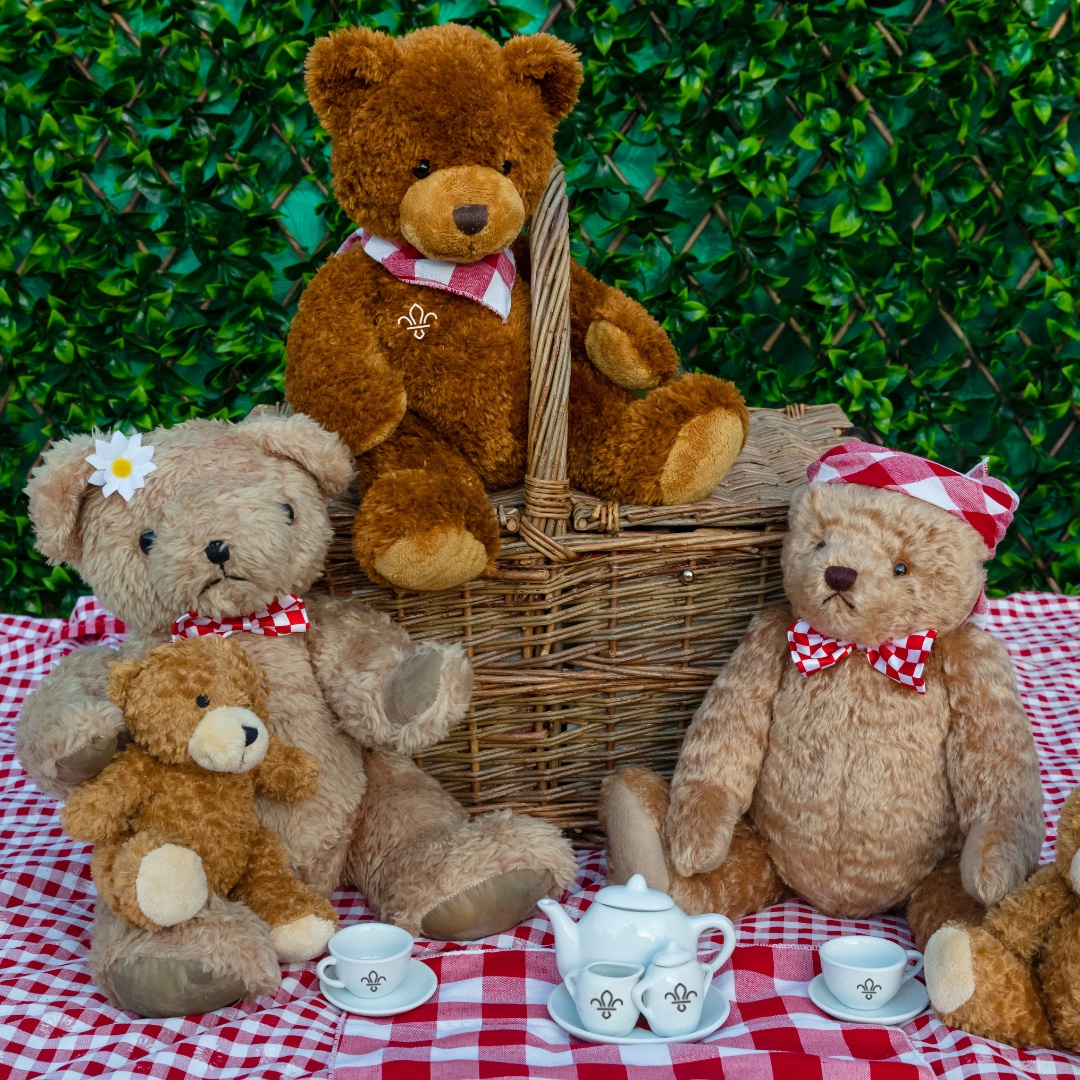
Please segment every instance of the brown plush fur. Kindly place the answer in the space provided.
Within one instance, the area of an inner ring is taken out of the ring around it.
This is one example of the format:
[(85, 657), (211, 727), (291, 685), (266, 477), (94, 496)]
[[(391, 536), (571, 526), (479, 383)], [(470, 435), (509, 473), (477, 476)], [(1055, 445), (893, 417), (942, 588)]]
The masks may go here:
[[(408, 241), (429, 257), (470, 263), (514, 242), (518, 266), (508, 321), (465, 297), (399, 282), (358, 247), (329, 259), (302, 295), (288, 340), (287, 395), (291, 403), (340, 433), (360, 460), (361, 505), (353, 532), (356, 556), (372, 580), (410, 589), (450, 588), (484, 572), (498, 552), (498, 526), (484, 492), (521, 483), (525, 473), (530, 361), (530, 306), (527, 249), (515, 239), (540, 200), (554, 162), (553, 129), (573, 106), (583, 73), (572, 47), (545, 33), (513, 39), (502, 48), (478, 31), (449, 23), (394, 39), (369, 29), (342, 30), (316, 42), (307, 59), (309, 100), (331, 137), (335, 193), (353, 221), (383, 238)], [(733, 385), (702, 374), (676, 379), (677, 355), (663, 330), (635, 301), (574, 265), (571, 282), (572, 370), (569, 424), (569, 467), (572, 484), (601, 496), (633, 503), (678, 503), (702, 498), (720, 481), (744, 443), (748, 414)], [(479, 231), (462, 231), (453, 216), (460, 207), (478, 207), (486, 216)], [(422, 161), (431, 174), (416, 178)]]
[[(636, 823), (636, 839), (629, 841), (627, 825), (608, 822), (612, 864), (623, 878), (635, 868), (619, 848), (629, 845), (651, 862), (650, 851), (662, 850), (670, 894), (690, 911), (715, 910), (736, 917), (771, 903), (789, 889), (832, 916), (863, 917), (905, 903), (921, 884), (915, 928), (922, 941), (949, 917), (977, 921), (981, 903), (994, 903), (1023, 880), (1037, 859), (1042, 833), (1040, 781), (1034, 743), (1006, 653), (995, 639), (966, 621), (983, 584), (986, 553), (976, 530), (936, 507), (898, 493), (848, 485), (809, 485), (794, 496), (783, 554), (784, 584), (790, 603), (760, 612), (704, 700), (686, 736), (668, 798), (663, 779), (640, 771), (615, 774), (604, 793), (607, 808), (620, 788), (620, 817)], [(939, 633), (925, 669), (926, 694), (919, 694), (873, 670), (861, 652), (806, 678), (790, 659), (786, 630), (798, 617), (835, 638), (875, 643), (934, 627)], [(842, 598), (825, 585), (823, 574), (828, 566), (853, 567), (859, 576)], [(645, 840), (640, 823), (648, 802), (655, 840)], [(898, 561), (909, 566), (905, 577), (893, 573)]]
[[(358, 603), (305, 594), (320, 572), (332, 534), (326, 502), (350, 480), (353, 458), (339, 439), (304, 416), (262, 415), (234, 425), (199, 419), (146, 434), (157, 468), (129, 503), (89, 485), (91, 436), (76, 437), (51, 447), (29, 484), (30, 508), (40, 550), (52, 559), (70, 559), (96, 594), (132, 630), (120, 653), (136, 660), (167, 640), (172, 620), (187, 609), (216, 617), (249, 614), (287, 591), (306, 597), (310, 632), (276, 637), (240, 633), (234, 639), (271, 680), (267, 728), (285, 744), (313, 757), (319, 765), (318, 789), (311, 799), (295, 805), (256, 795), (260, 822), (275, 834), (300, 878), (324, 896), (345, 879), (368, 894), (380, 915), (419, 933), (424, 916), (486, 882), (485, 907), (470, 907), (476, 918), (455, 923), (456, 935), (507, 928), (520, 918), (520, 869), (537, 872), (534, 899), (571, 881), (577, 867), (568, 844), (553, 827), (524, 817), (474, 819), (406, 757), (441, 739), (468, 707), (472, 674), (459, 647), (414, 643), (400, 627)], [(125, 925), (103, 903), (98, 909), (90, 963), (100, 987), (132, 1011), (168, 1016), (187, 1004), (213, 1008), (239, 996), (274, 991), (279, 975), (267, 959), (275, 950), (294, 960), (319, 954), (327, 941), (312, 931), (297, 945), (303, 921), (278, 929), (276, 938), (233, 901), (213, 899), (195, 919), (154, 935)], [(106, 664), (116, 653), (98, 649), (87, 663), (61, 663), (26, 701), (16, 736), (19, 758), (39, 787), (66, 798), (74, 780), (58, 766), (97, 738), (107, 741), (121, 733), (122, 715), (105, 694)], [(225, 539), (230, 551), (225, 580), (203, 551), (211, 539)], [(144, 532), (156, 534), (147, 556), (139, 547)], [(385, 756), (397, 764), (389, 772), (375, 768)]]
[(1054, 1046), (1080, 1052), (1080, 898), (1080, 788), (1071, 792), (1060, 813), (1055, 861), (1038, 869), (1023, 885), (990, 910), (980, 926), (974, 928), (951, 924), (934, 935), (927, 947), (927, 988), (939, 1017), (951, 1026), (1013, 1045)]
[[(179, 845), (198, 854), (210, 893), (241, 900), (273, 928), (310, 915), (336, 926), (337, 919), (329, 902), (294, 877), (276, 837), (259, 824), (253, 800), (256, 789), (287, 802), (300, 802), (315, 794), (318, 769), (313, 758), (283, 744), (273, 735), (244, 749), (260, 762), (249, 768), (242, 757), (233, 771), (212, 771), (192, 758), (190, 746), (210, 708), (233, 707), (239, 712), (229, 720), (238, 727), (252, 715), (264, 723), (268, 718), (263, 676), (238, 643), (223, 638), (211, 637), (181, 641), (152, 650), (143, 661), (120, 661), (113, 666), (109, 682), (110, 697), (124, 712), (126, 729), (134, 741), (97, 776), (72, 793), (63, 811), (64, 828), (75, 838), (97, 843), (92, 866), (98, 894), (126, 921), (153, 931), (161, 927), (140, 904), (137, 887), (141, 861), (162, 845)], [(170, 887), (182, 891), (187, 882), (170, 882)]]

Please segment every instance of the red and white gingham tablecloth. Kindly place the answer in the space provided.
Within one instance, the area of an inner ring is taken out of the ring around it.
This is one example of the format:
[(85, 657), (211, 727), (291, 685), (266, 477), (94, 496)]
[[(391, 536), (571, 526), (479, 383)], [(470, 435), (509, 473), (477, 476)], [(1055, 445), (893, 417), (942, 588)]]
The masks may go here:
[[(845, 1080), (1080, 1076), (1080, 1057), (1046, 1051), (1017, 1051), (949, 1030), (928, 1014), (897, 1030), (838, 1023), (815, 1009), (805, 986), (817, 970), (815, 947), (829, 935), (868, 931), (910, 946), (905, 921), (892, 915), (856, 923), (827, 919), (800, 902), (788, 902), (740, 922), (739, 947), (717, 983), (733, 1003), (729, 1020), (710, 1040), (696, 1045), (629, 1047), (588, 1045), (568, 1036), (549, 1019), (544, 1004), (557, 979), (548, 921), (538, 916), (507, 934), (468, 945), (420, 942), (415, 952), (437, 972), (441, 987), (429, 1003), (397, 1019), (344, 1018), (320, 997), (312, 964), (288, 967), (277, 995), (202, 1016), (161, 1021), (142, 1020), (112, 1009), (92, 985), (86, 965), (93, 904), (88, 848), (62, 835), (55, 801), (34, 790), (14, 759), (14, 724), (23, 698), (58, 659), (86, 643), (117, 645), (124, 628), (88, 597), (67, 621), (0, 616), (0, 880), (4, 903), (0, 950), (0, 1078), (148, 1077), (241, 1080), (312, 1077), (359, 1080), (384, 1074), (394, 1080), (531, 1077), (559, 1080), (657, 1080), (662, 1076)], [(1066, 795), (1080, 780), (1080, 598), (1023, 594), (990, 603), (991, 629), (1004, 640), (1014, 661), (1040, 752), (1048, 823), (1046, 858), (1052, 850), (1054, 821)], [(582, 855), (580, 875), (565, 901), (573, 912), (585, 909), (603, 882), (602, 852)], [(361, 896), (343, 889), (333, 899), (343, 923), (371, 917)]]

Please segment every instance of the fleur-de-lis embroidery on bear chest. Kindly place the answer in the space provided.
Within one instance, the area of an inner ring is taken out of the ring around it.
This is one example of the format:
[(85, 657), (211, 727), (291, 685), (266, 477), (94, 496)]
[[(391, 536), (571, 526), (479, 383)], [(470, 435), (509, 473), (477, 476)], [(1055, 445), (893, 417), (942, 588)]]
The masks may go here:
[(405, 325), (406, 330), (411, 331), (416, 340), (422, 340), (434, 321), (438, 319), (438, 315), (433, 311), (426, 311), (420, 303), (413, 303), (410, 307), (408, 313), (399, 317), (396, 323)]

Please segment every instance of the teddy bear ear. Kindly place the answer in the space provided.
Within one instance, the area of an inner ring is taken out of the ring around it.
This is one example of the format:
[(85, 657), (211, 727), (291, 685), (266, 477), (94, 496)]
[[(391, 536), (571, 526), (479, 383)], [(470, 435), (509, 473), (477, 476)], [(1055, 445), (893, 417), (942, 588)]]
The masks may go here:
[(141, 662), (130, 659), (116, 661), (109, 666), (107, 696), (121, 709), (126, 708), (131, 687), (135, 679), (144, 666)]
[(333, 498), (346, 490), (354, 474), (354, 459), (347, 446), (336, 433), (327, 430), (305, 414), (297, 413), (287, 416), (274, 412), (256, 410), (234, 427), (237, 433), (267, 454), (295, 462), (313, 477), (326, 498)]
[(395, 66), (397, 55), (394, 39), (385, 33), (364, 27), (352, 27), (337, 31), (317, 40), (308, 53), (305, 65), (308, 98), (321, 123), (333, 135), (346, 127), (349, 116), (366, 92), (389, 77)]
[(82, 541), (79, 530), (79, 516), (82, 500), (94, 468), (85, 460), (94, 450), (94, 436), (79, 435), (58, 442), (47, 448), (31, 475), (26, 490), (29, 502), (29, 516), (35, 528), (35, 547), (53, 564), (78, 562), (82, 552)]
[(571, 112), (577, 100), (578, 90), (584, 78), (577, 49), (547, 32), (513, 37), (503, 47), (503, 57), (512, 76), (523, 83), (530, 83), (538, 88), (543, 105), (553, 119), (560, 120)]

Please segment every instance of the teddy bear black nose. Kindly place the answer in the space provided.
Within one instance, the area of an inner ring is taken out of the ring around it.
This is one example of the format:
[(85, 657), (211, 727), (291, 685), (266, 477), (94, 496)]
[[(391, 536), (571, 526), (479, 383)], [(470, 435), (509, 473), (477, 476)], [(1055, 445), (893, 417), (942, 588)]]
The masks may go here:
[(216, 565), (223, 565), (230, 557), (230, 551), (225, 541), (219, 540), (213, 540), (208, 544), (204, 550), (206, 556), (209, 561)]
[(243, 725), (243, 729), (245, 736), (245, 745), (248, 746), (252, 745), (258, 738), (258, 730), (252, 726)]
[(830, 566), (825, 569), (824, 578), (827, 586), (837, 592), (844, 592), (853, 586), (858, 576), (858, 572), (852, 568), (844, 566)]
[(453, 218), (459, 230), (467, 235), (473, 235), (479, 232), (486, 226), (488, 219), (488, 211), (486, 206), (475, 204), (471, 204), (458, 207), (453, 210)]

